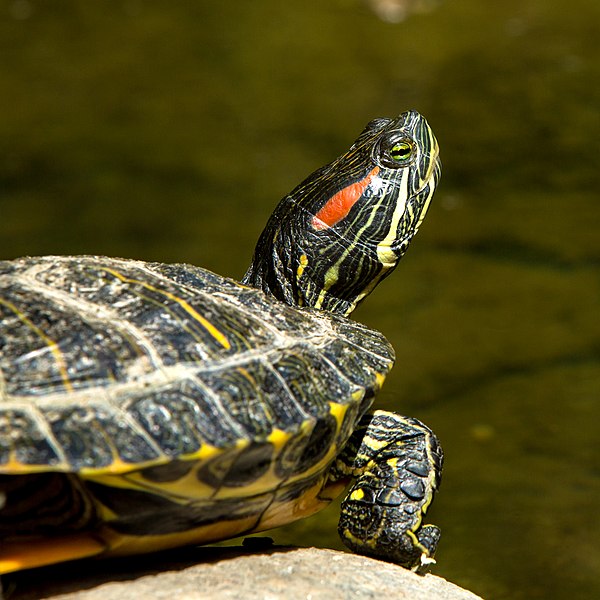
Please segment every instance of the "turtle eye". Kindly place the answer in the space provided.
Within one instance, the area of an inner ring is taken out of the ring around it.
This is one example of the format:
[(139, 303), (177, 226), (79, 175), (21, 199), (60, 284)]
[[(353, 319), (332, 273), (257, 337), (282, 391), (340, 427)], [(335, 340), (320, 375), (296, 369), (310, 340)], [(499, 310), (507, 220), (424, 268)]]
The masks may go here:
[(409, 142), (405, 141), (400, 141), (395, 144), (391, 147), (389, 151), (389, 155), (394, 161), (399, 162), (405, 162), (411, 157), (413, 150), (412, 146)]
[(399, 136), (397, 132), (396, 134), (382, 139), (376, 148), (374, 157), (377, 163), (388, 168), (398, 168), (407, 166), (414, 158), (416, 154), (416, 145), (412, 140), (403, 136)]

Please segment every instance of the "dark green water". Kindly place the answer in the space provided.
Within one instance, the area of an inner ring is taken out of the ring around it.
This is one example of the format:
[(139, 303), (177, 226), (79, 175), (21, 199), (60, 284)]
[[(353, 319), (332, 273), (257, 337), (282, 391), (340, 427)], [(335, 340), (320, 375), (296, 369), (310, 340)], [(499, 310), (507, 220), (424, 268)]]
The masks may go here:
[[(427, 116), (439, 138), (444, 166), (442, 183), (423, 229), (399, 269), (355, 315), (387, 334), (399, 357), (378, 404), (424, 419), (439, 434), (447, 455), (443, 487), (430, 516), (444, 530), (435, 572), (488, 598), (592, 598), (600, 596), (600, 314), (600, 161), (600, 4), (595, 0), (506, 0), (502, 2), (447, 0), (433, 12), (395, 24), (381, 22), (358, 0), (305, 0), (301, 2), (90, 2), (0, 1), (0, 257), (54, 253), (94, 253), (195, 263), (235, 277), (243, 274), (261, 227), (277, 200), (311, 171), (344, 150), (369, 119), (415, 108)], [(323, 514), (272, 534), (277, 542), (337, 546), (335, 507)]]

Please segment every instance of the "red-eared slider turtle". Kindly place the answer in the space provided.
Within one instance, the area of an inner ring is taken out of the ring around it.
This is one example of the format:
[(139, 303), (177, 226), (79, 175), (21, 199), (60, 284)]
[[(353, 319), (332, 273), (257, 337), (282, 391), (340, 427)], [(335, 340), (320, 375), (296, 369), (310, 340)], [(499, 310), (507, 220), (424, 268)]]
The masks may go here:
[(171, 265), (91, 256), (26, 258), (0, 263), (0, 574), (75, 558), (139, 553), (188, 544), (205, 543), (277, 527), (321, 510), (351, 479), (355, 480), (342, 506), (339, 532), (351, 549), (417, 569), (430, 562), (440, 534), (437, 527), (421, 523), (440, 480), (442, 453), (431, 431), (418, 421), (387, 412), (367, 413), (395, 357), (384, 336), (347, 318), (351, 312), (396, 265), (422, 221), (441, 173), (437, 142), (425, 119), (411, 110), (394, 119), (373, 119), (346, 153), (310, 176), (279, 203), (259, 240), (251, 266), (240, 283), (190, 265)]

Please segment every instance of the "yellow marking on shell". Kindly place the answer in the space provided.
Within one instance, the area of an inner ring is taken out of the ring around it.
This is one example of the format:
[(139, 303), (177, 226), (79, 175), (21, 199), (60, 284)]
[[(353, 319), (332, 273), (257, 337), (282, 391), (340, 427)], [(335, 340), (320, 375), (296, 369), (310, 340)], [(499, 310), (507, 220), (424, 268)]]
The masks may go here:
[(358, 389), (351, 393), (351, 396), (354, 403), (357, 403), (361, 401), (365, 394), (364, 389)]
[[(240, 438), (229, 448), (221, 449), (204, 443), (197, 452), (180, 456), (179, 460), (195, 463), (189, 471), (174, 481), (153, 481), (144, 476), (143, 470), (148, 467), (166, 465), (170, 460), (160, 459), (143, 464), (129, 465), (120, 460), (116, 460), (109, 466), (101, 470), (84, 469), (82, 477), (115, 488), (138, 490), (156, 494), (178, 504), (185, 504), (191, 501), (214, 501), (239, 498), (239, 488), (222, 486), (217, 489), (208, 483), (203, 482), (198, 473), (210, 460), (221, 455), (229, 455), (233, 462), (252, 442), (248, 439)], [(244, 486), (244, 496), (252, 496), (269, 493), (282, 485), (281, 477), (276, 473), (276, 460), (261, 477)], [(320, 472), (333, 458), (337, 450), (333, 444), (326, 455), (306, 472), (293, 476), (285, 482), (285, 487)], [(265, 440), (274, 446), (274, 459), (298, 432), (291, 433), (274, 428)], [(330, 414), (336, 419), (338, 431), (350, 405), (329, 402)], [(102, 514), (107, 521), (117, 517), (109, 509), (105, 509)], [(311, 512), (304, 504), (299, 499), (295, 510)], [(301, 425), (306, 434), (310, 424), (306, 422)], [(362, 389), (353, 393), (359, 400), (362, 395)], [(321, 507), (326, 500), (314, 501)], [(281, 522), (289, 522), (289, 517)]]
[(386, 378), (386, 374), (377, 373), (376, 372), (375, 377), (377, 388), (381, 388)]
[[(85, 478), (116, 477), (120, 479), (122, 475), (141, 470), (153, 467), (159, 467), (170, 463), (173, 459), (165, 455), (159, 457), (154, 459), (142, 462), (130, 463), (124, 461), (117, 455), (117, 451), (112, 445), (110, 439), (105, 438), (107, 442), (113, 451), (113, 459), (111, 463), (102, 467), (83, 467), (78, 469), (78, 473)], [(190, 462), (205, 461), (213, 458), (219, 454), (223, 454), (223, 450), (209, 444), (203, 443), (197, 451), (186, 454), (181, 454), (177, 459), (183, 462)], [(247, 440), (236, 440), (235, 449), (241, 449), (248, 445)], [(48, 471), (48, 466), (42, 464), (38, 470), (43, 471)], [(27, 471), (34, 471), (27, 465), (25, 465)], [(71, 470), (67, 464), (65, 471)], [(124, 484), (116, 487), (129, 487)], [(4, 467), (0, 464), (0, 473)], [(59, 465), (55, 470), (62, 470)]]
[(255, 378), (253, 376), (246, 368), (240, 367), (236, 370), (254, 386), (252, 387), (257, 387), (257, 383)]
[[(223, 453), (223, 450), (215, 446), (205, 443), (203, 443), (197, 452), (186, 454), (182, 454), (179, 459), (186, 462), (191, 461), (203, 461), (214, 458), (216, 456)], [(240, 448), (248, 444), (246, 441), (241, 439), (236, 441), (236, 448)]]
[(349, 497), (350, 500), (354, 500), (358, 501), (362, 500), (365, 496), (365, 494), (363, 490), (359, 488), (358, 488), (351, 493)]
[(0, 298), (0, 304), (4, 305), (10, 310), (28, 327), (47, 345), (53, 357), (58, 369), (65, 388), (69, 392), (73, 392), (73, 387), (69, 379), (65, 361), (62, 353), (57, 343), (48, 336), (38, 327), (22, 312), (12, 303)]
[[(54, 563), (87, 556), (100, 555), (104, 557), (112, 557), (146, 553), (180, 546), (204, 544), (215, 542), (251, 532), (258, 532), (288, 523), (307, 516), (329, 505), (329, 499), (321, 499), (323, 480), (318, 480), (304, 491), (301, 496), (291, 499), (287, 497), (285, 488), (268, 492), (262, 498), (262, 508), (244, 516), (236, 516), (182, 531), (156, 535), (132, 535), (118, 532), (112, 529), (109, 521), (95, 530), (93, 534), (86, 533), (57, 537), (51, 539), (30, 541), (21, 544), (9, 542), (3, 543), (0, 549), (0, 574)], [(107, 511), (106, 515), (113, 520), (116, 516)]]
[[(30, 474), (42, 472), (48, 472), (49, 468), (47, 464), (29, 464), (19, 461), (16, 457), (16, 453), (14, 450), (10, 450), (8, 454), (8, 461), (0, 464), (0, 474), (8, 474), (13, 475), (26, 474)], [(70, 470), (68, 464), (65, 463), (53, 464), (53, 469), (60, 471), (66, 471)]]
[(299, 263), (300, 263), (297, 269), (297, 280), (299, 280), (302, 276), (305, 269), (308, 264), (308, 258), (306, 254), (302, 254), (299, 259)]
[(179, 305), (196, 321), (219, 343), (226, 349), (230, 349), (231, 345), (223, 333), (219, 331), (216, 327), (201, 315), (185, 300), (169, 292), (156, 287), (143, 281), (125, 277), (116, 270), (105, 267), (101, 269), (113, 275), (123, 282), (128, 283), (137, 284), (149, 290), (165, 296)]
[(329, 410), (331, 415), (335, 418), (338, 425), (338, 430), (341, 425), (348, 409), (348, 405), (341, 404), (333, 402), (329, 402)]
[[(172, 461), (172, 459), (166, 456), (161, 457), (147, 461), (135, 463), (130, 463), (123, 461), (113, 453), (113, 461), (108, 465), (101, 467), (83, 467), (78, 469), (78, 473), (85, 478), (108, 476), (106, 477), (118, 476), (147, 468), (162, 466)], [(185, 462), (200, 461), (204, 461), (210, 459), (224, 451), (208, 444), (203, 444), (198, 451), (192, 453), (179, 455), (178, 459)], [(21, 471), (27, 472), (48, 471), (48, 465), (41, 465), (38, 467), (27, 465), (22, 465)], [(71, 471), (70, 465), (55, 465), (54, 469), (60, 471)], [(236, 447), (243, 447), (247, 445), (246, 440), (237, 440)], [(0, 465), (0, 474), (6, 466)]]
[(266, 440), (271, 443), (278, 452), (287, 444), (291, 437), (292, 437), (290, 433), (284, 431), (279, 429), (275, 429), (270, 433)]
[[(166, 496), (172, 501), (176, 501), (175, 495), (167, 489), (167, 485), (160, 483), (146, 482), (137, 470), (129, 473), (115, 474), (82, 474), (82, 478), (88, 481), (101, 484), (107, 487), (128, 490), (139, 490), (147, 492), (151, 491), (157, 495)], [(103, 520), (108, 521), (118, 518), (118, 514), (113, 511), (99, 502), (98, 505), (101, 509)]]
[(17, 474), (23, 472), (27, 470), (27, 466), (20, 462), (16, 457), (16, 452), (11, 449), (8, 456), (8, 461), (0, 466), (0, 473), (6, 473)]
[[(266, 507), (244, 517), (238, 516), (203, 525), (197, 528), (170, 534), (136, 536), (118, 533), (118, 539), (110, 539), (110, 549), (106, 552), (105, 556), (120, 556), (141, 553), (192, 544), (204, 544), (218, 541), (253, 532), (258, 532), (285, 524), (310, 515), (324, 508), (329, 504), (329, 500), (324, 500), (319, 496), (324, 482), (319, 480), (302, 492), (301, 496), (291, 499), (287, 498), (286, 489), (272, 490), (264, 494), (262, 498)], [(105, 531), (101, 530), (102, 539), (106, 538)]]
[(165, 459), (148, 461), (133, 464), (124, 462), (118, 458), (113, 457), (113, 461), (108, 465), (101, 467), (81, 467), (76, 471), (81, 477), (86, 478), (110, 478), (114, 477), (118, 479), (122, 478), (122, 475), (136, 470), (163, 465), (169, 461)]
[[(138, 490), (154, 493), (168, 498), (175, 503), (185, 503), (190, 500), (206, 500), (214, 494), (214, 488), (200, 481), (197, 476), (197, 470), (209, 460), (232, 449), (224, 450), (205, 443), (197, 452), (179, 456), (178, 460), (182, 462), (195, 463), (195, 468), (190, 469), (188, 473), (173, 481), (165, 482), (154, 482), (145, 478), (143, 472), (147, 468), (164, 466), (170, 463), (171, 459), (165, 458), (147, 463), (142, 463), (131, 465), (120, 462), (126, 468), (120, 472), (114, 468), (110, 470), (105, 469), (101, 470), (83, 469), (80, 474), (86, 479), (94, 481), (110, 487)], [(239, 440), (233, 449), (233, 453), (249, 444), (247, 440)], [(117, 516), (104, 506), (104, 520), (110, 520)]]

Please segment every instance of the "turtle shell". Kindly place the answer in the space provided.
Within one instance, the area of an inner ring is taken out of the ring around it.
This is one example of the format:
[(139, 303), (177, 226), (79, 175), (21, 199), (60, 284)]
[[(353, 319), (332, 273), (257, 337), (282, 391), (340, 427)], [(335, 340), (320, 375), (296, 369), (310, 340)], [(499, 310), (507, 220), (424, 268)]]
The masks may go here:
[[(392, 348), (382, 335), (348, 319), (323, 312), (293, 308), (234, 281), (190, 265), (171, 265), (95, 257), (42, 257), (0, 263), (0, 474), (51, 470), (69, 472), (122, 472), (135, 468), (203, 455), (203, 449), (239, 449), (240, 442), (265, 443), (278, 432), (288, 437), (318, 429), (321, 435), (309, 445), (325, 452), (329, 447), (342, 445), (394, 361)], [(290, 467), (301, 473), (311, 466), (303, 463)], [(273, 444), (272, 459), (284, 449)]]
[[(246, 523), (223, 531), (217, 523), (238, 513), (247, 517), (273, 509), (259, 529), (269, 528), (316, 511), (286, 504), (291, 498), (300, 498), (311, 488), (314, 497), (323, 489), (327, 467), (340, 451), (392, 365), (394, 352), (384, 336), (344, 317), (320, 311), (290, 307), (253, 288), (190, 265), (171, 265), (98, 257), (42, 257), (0, 262), (0, 485), (9, 501), (0, 513), (0, 535), (15, 535), (13, 521), (39, 523), (39, 516), (12, 515), (9, 504), (21, 507), (23, 491), (9, 486), (30, 485), (33, 476), (72, 474), (98, 506), (90, 508), (95, 521), (123, 520), (120, 533), (169, 535), (217, 522), (211, 531), (193, 539), (203, 541), (228, 537), (241, 529), (254, 530), (260, 527)], [(154, 510), (145, 521), (131, 515), (160, 501), (168, 502), (170, 516), (181, 503), (193, 501), (197, 515), (157, 528)], [(36, 494), (46, 502), (44, 486), (57, 486), (42, 480)]]

